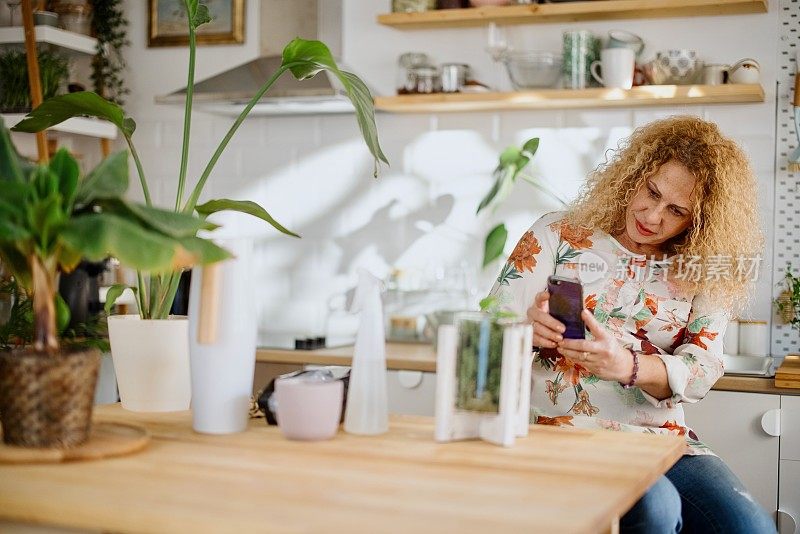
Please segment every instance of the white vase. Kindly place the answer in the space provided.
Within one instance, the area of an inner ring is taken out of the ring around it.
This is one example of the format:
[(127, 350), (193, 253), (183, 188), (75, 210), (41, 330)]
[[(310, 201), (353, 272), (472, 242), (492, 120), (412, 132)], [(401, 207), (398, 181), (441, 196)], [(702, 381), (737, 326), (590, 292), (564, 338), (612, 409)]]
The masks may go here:
[(122, 407), (131, 411), (154, 412), (180, 411), (189, 409), (191, 398), (188, 337), (188, 321), (186, 317), (175, 316), (165, 320), (143, 320), (137, 315), (118, 315), (108, 317), (109, 337)]
[[(253, 293), (251, 256), (252, 241), (244, 239), (233, 239), (216, 242), (233, 253), (235, 258), (207, 267), (193, 269), (189, 303), (189, 337), (193, 401), (192, 405), (194, 430), (201, 433), (224, 434), (244, 431), (247, 427), (254, 375), (257, 328), (255, 301)], [(217, 311), (206, 318), (211, 321), (204, 332), (215, 331), (214, 340), (198, 340), (198, 334), (202, 332), (200, 315), (202, 307), (209, 305)], [(204, 276), (212, 276), (211, 269), (217, 269), (217, 290), (201, 298)]]

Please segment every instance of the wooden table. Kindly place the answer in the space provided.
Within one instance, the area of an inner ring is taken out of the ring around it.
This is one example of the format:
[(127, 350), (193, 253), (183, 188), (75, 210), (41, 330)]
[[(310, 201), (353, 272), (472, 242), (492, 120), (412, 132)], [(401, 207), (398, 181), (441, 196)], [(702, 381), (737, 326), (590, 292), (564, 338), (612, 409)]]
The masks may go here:
[(142, 423), (154, 437), (148, 449), (136, 455), (93, 462), (52, 465), (0, 466), (0, 516), (6, 520), (115, 531), (160, 532), (238, 532), (259, 531), (282, 532), (593, 532), (615, 530), (617, 519), (633, 505), (647, 488), (680, 457), (686, 444), (679, 437), (533, 426), (529, 436), (508, 449), (477, 441), (438, 444), (433, 441), (433, 420), (419, 417), (392, 417), (389, 433), (375, 437), (357, 437), (340, 432), (334, 440), (313, 443), (285, 441), (278, 429), (253, 419), (247, 432), (226, 436), (198, 435), (191, 430), (189, 413), (165, 414), (134, 414), (115, 405), (96, 408), (96, 420)]

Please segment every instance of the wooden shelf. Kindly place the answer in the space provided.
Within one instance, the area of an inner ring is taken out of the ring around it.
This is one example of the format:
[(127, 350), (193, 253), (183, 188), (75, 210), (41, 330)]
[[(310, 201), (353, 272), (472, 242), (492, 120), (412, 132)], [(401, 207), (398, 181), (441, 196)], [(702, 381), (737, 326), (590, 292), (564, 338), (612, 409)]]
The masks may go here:
[[(36, 42), (42, 44), (50, 44), (71, 51), (84, 54), (94, 55), (96, 53), (97, 39), (84, 35), (49, 26), (44, 26), (40, 25), (35, 27)], [(0, 28), (0, 45), (7, 44), (13, 44), (24, 45), (25, 43), (23, 27), (4, 27)]]
[[(75, 117), (67, 120), (47, 130), (68, 134), (74, 134), (97, 138), (116, 139), (118, 132), (116, 126), (107, 121), (92, 118), (80, 117)], [(27, 115), (21, 114), (0, 114), (8, 129), (20, 121)]]
[(375, 98), (375, 108), (381, 111), (397, 113), (429, 113), (483, 111), (552, 109), (669, 106), (692, 104), (756, 103), (764, 101), (764, 91), (760, 84), (689, 85), (682, 86), (670, 85), (634, 87), (630, 90), (598, 88), (577, 90), (549, 89), (530, 91), (479, 93), (443, 93), (419, 95), (405, 95)]
[(593, 0), (550, 4), (532, 4), (428, 11), (417, 13), (395, 13), (379, 15), (377, 20), (381, 24), (400, 29), (413, 29), (480, 26), (493, 22), (500, 24), (525, 24), (603, 20), (658, 18), (766, 13), (768, 0)]

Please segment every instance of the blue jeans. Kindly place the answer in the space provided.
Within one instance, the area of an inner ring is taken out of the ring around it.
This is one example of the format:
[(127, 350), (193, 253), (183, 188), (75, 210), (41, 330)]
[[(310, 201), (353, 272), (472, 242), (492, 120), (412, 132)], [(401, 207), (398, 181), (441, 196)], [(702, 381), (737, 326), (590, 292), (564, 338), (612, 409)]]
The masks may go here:
[(653, 534), (686, 532), (691, 533), (740, 533), (755, 534), (776, 532), (775, 522), (759, 504), (753, 500), (740, 481), (719, 457), (707, 455), (695, 456), (684, 456), (663, 476), (659, 478), (645, 494), (620, 521), (620, 532)]

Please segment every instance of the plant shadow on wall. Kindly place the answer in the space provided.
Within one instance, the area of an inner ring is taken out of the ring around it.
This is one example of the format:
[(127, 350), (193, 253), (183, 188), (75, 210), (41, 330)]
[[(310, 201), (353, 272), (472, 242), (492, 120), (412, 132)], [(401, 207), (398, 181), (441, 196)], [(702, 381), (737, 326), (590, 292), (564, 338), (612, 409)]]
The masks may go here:
[[(323, 70), (330, 71), (340, 80), (354, 106), (361, 133), (374, 159), (374, 175), (377, 176), (379, 161), (387, 162), (378, 143), (372, 98), (366, 86), (357, 76), (339, 69), (326, 45), (320, 42), (295, 39), (285, 47), (281, 66), (261, 87), (234, 122), (209, 160), (191, 192), (186, 199), (189, 138), (191, 128), (197, 28), (210, 21), (207, 7), (198, 0), (184, 0), (184, 6), (188, 14), (189, 48), (188, 80), (178, 184), (174, 212), (190, 214), (196, 212), (203, 217), (224, 211), (235, 211), (260, 218), (284, 234), (299, 237), (276, 221), (263, 207), (249, 200), (214, 199), (198, 206), (198, 200), (217, 162), (241, 124), (256, 104), (282, 74), (288, 71), (299, 80), (311, 78)], [(76, 116), (93, 116), (110, 121), (118, 127), (129, 148), (137, 169), (146, 204), (152, 205), (148, 185), (141, 162), (133, 142), (136, 124), (119, 106), (91, 92), (79, 92), (50, 99), (37, 108), (24, 120), (15, 126), (16, 131), (37, 132)], [(142, 319), (166, 319), (172, 306), (180, 279), (181, 270), (177, 270), (164, 275), (139, 272), (135, 290)], [(215, 252), (210, 241), (196, 240), (185, 243), (187, 251), (196, 254), (215, 253), (219, 260), (227, 256), (221, 249)], [(107, 297), (108, 308), (124, 290), (125, 286), (114, 286)]]

